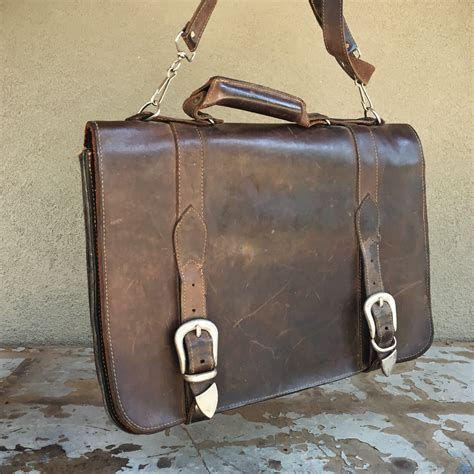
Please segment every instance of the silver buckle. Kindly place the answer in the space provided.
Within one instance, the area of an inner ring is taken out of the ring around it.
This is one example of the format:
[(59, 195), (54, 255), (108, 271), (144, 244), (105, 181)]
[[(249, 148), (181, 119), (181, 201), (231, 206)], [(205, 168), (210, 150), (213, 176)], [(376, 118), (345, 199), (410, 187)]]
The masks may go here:
[(376, 328), (374, 317), (372, 313), (372, 307), (378, 303), (381, 307), (385, 302), (389, 305), (392, 315), (394, 331), (397, 331), (397, 323), (396, 302), (391, 294), (384, 292), (378, 292), (368, 297), (364, 305), (364, 311), (368, 326), (372, 345), (375, 350), (380, 353), (385, 353), (393, 351), (396, 348), (397, 342), (394, 336), (394, 343), (388, 348), (382, 348), (375, 342)]
[(195, 331), (198, 338), (200, 337), (201, 331), (204, 330), (210, 334), (212, 341), (212, 349), (215, 365), (217, 365), (218, 349), (218, 330), (214, 323), (206, 319), (201, 318), (188, 321), (182, 324), (177, 330), (174, 337), (175, 345), (179, 361), (180, 371), (187, 381), (192, 382), (201, 382), (215, 377), (218, 371), (214, 370), (199, 374), (186, 374), (187, 359), (184, 344), (184, 337), (190, 332)]
[[(212, 351), (215, 365), (217, 365), (218, 349), (218, 330), (214, 323), (206, 319), (201, 318), (194, 319), (182, 324), (176, 331), (174, 339), (179, 361), (180, 369), (181, 373), (186, 381), (190, 383), (199, 383), (214, 379), (217, 375), (217, 370), (215, 369), (205, 372), (197, 374), (186, 374), (187, 359), (184, 344), (184, 337), (190, 332), (195, 331), (197, 338), (201, 336), (202, 330), (206, 331), (210, 334), (212, 342)], [(195, 403), (202, 413), (209, 419), (213, 417), (216, 411), (218, 402), (218, 390), (215, 382), (203, 392), (195, 396)]]
[(395, 337), (392, 345), (387, 348), (382, 348), (375, 342), (376, 328), (374, 317), (372, 313), (372, 307), (377, 303), (382, 307), (386, 302), (390, 307), (393, 321), (393, 325), (395, 332), (397, 329), (397, 317), (395, 300), (392, 295), (385, 292), (379, 292), (368, 297), (364, 305), (364, 311), (367, 322), (368, 323), (372, 346), (377, 353), (382, 354), (391, 353), (385, 357), (380, 358), (380, 364), (382, 371), (386, 377), (390, 375), (397, 360), (397, 341)]

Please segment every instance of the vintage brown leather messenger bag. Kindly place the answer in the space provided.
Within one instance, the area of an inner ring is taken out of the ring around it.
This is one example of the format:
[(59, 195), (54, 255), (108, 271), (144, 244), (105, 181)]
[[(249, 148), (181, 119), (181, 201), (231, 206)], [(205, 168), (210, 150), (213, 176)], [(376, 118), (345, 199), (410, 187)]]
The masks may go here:
[[(216, 76), (192, 94), (183, 105), (190, 119), (175, 119), (160, 115), (161, 101), (180, 66), (191, 61), (217, 0), (202, 0), (193, 17), (176, 39), (178, 54), (161, 86), (138, 114), (124, 121), (88, 122), (81, 161), (86, 226), (90, 304), (97, 368), (107, 410), (117, 425), (131, 433), (152, 433), (180, 423), (208, 419), (219, 412), (334, 381), (367, 370), (379, 369), (389, 376), (394, 364), (416, 358), (429, 348), (433, 335), (430, 308), (428, 248), (423, 154), (418, 136), (408, 124), (386, 124), (374, 110), (365, 88), (375, 68), (363, 60), (342, 15), (342, 0), (313, 0), (309, 2), (323, 32), (326, 48), (356, 84), (362, 99), (364, 118), (345, 120), (308, 112), (302, 99), (262, 86)], [(282, 119), (287, 123), (255, 124), (224, 123), (203, 111), (213, 105), (227, 106)]]

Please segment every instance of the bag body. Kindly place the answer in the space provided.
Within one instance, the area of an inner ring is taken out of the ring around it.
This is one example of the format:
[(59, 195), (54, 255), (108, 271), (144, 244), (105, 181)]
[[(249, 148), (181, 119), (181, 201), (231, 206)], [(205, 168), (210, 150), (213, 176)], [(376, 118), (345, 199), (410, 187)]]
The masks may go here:
[[(119, 427), (133, 433), (152, 433), (180, 423), (209, 418), (218, 412), (313, 387), (381, 366), (388, 375), (394, 362), (413, 359), (429, 349), (433, 335), (430, 308), (428, 244), (423, 153), (418, 136), (408, 124), (387, 124), (377, 120), (332, 120), (318, 114), (306, 114), (303, 101), (277, 91), (224, 78), (214, 78), (189, 98), (184, 108), (195, 120), (179, 120), (141, 114), (124, 121), (88, 123), (81, 161), (86, 226), (90, 307), (98, 374), (108, 412)], [(227, 124), (202, 113), (203, 108), (216, 104), (242, 108), (296, 122), (291, 124)]]

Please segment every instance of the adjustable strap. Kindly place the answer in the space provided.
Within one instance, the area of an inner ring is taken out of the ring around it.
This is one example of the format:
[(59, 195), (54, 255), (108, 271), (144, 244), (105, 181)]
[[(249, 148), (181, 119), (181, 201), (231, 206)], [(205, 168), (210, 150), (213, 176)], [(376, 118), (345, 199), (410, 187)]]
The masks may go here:
[(319, 10), (322, 14), (322, 23), (324, 40), (327, 51), (333, 56), (344, 71), (354, 80), (364, 85), (368, 83), (372, 75), (375, 70), (374, 66), (360, 59), (350, 47), (349, 42), (351, 36), (347, 29), (344, 28), (345, 21), (343, 15), (343, 0), (310, 0), (310, 4), (315, 12)]
[(180, 279), (180, 308), (181, 324), (175, 334), (175, 343), (181, 372), (185, 381), (189, 404), (187, 419), (188, 423), (213, 416), (217, 407), (218, 393), (214, 380), (217, 374), (218, 331), (215, 325), (207, 318), (205, 272), (205, 263), (207, 232), (204, 216), (204, 155), (203, 144), (200, 130), (196, 127), (173, 123), (171, 127), (175, 138), (177, 155), (178, 219), (174, 233), (174, 243), (177, 263)]
[(380, 364), (382, 370), (385, 375), (390, 375), (397, 358), (396, 341), (395, 334), (397, 327), (396, 303), (393, 297), (385, 291), (380, 256), (381, 229), (378, 202), (379, 170), (379, 160), (377, 147), (374, 135), (370, 127), (354, 125), (350, 127), (355, 141), (358, 160), (358, 196), (359, 206), (356, 213), (356, 228), (362, 259), (364, 278), (365, 299), (364, 312), (368, 325), (371, 341), (371, 346), (377, 357), (372, 368)]
[(190, 20), (183, 29), (182, 37), (191, 52), (195, 52), (196, 51), (203, 33), (212, 14), (217, 4), (217, 0), (201, 0), (195, 12)]
[[(360, 59), (360, 52), (343, 16), (343, 0), (308, 0), (318, 22), (322, 28), (326, 47), (329, 53), (334, 56), (345, 72), (353, 79), (363, 84), (367, 84), (375, 69), (372, 65)], [(212, 13), (218, 0), (202, 0), (193, 16), (183, 29), (182, 37), (191, 52), (195, 52)]]

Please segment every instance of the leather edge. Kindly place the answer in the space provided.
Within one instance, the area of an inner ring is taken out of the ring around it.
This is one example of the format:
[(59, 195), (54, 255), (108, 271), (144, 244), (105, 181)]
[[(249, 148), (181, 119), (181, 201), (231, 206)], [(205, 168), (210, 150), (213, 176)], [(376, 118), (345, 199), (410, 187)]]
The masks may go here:
[(97, 265), (96, 238), (95, 200), (94, 196), (95, 190), (92, 167), (92, 151), (86, 147), (79, 157), (81, 170), (82, 184), (83, 204), (86, 235), (86, 252), (88, 287), (90, 320), (93, 339), (94, 357), (98, 381), (101, 391), (103, 402), (107, 413), (116, 426), (130, 432), (127, 426), (122, 424), (116, 413), (110, 398), (110, 387), (106, 369), (104, 365), (104, 350), (102, 339), (102, 333), (100, 319), (100, 309)]
[(426, 163), (421, 141), (417, 132), (410, 124), (404, 124), (411, 132), (415, 140), (418, 147), (418, 156), (420, 161), (421, 173), (421, 178), (422, 196), (423, 200), (422, 207), (424, 226), (423, 232), (424, 234), (425, 252), (426, 256), (426, 271), (425, 280), (427, 296), (427, 314), (430, 327), (430, 331), (427, 340), (422, 344), (420, 344), (421, 348), (413, 354), (400, 358), (398, 362), (405, 362), (416, 359), (426, 353), (432, 345), (434, 338), (434, 325), (432, 316), (431, 291), (430, 257), (429, 234), (429, 228), (427, 210), (426, 187)]
[(89, 225), (87, 233), (88, 252), (93, 258), (88, 258), (89, 289), (89, 294), (93, 302), (90, 306), (90, 315), (94, 346), (94, 352), (99, 384), (101, 388), (104, 404), (107, 413), (115, 425), (126, 432), (133, 434), (152, 434), (162, 431), (167, 428), (183, 423), (186, 419), (180, 418), (158, 426), (141, 426), (130, 417), (123, 406), (116, 401), (119, 396), (119, 389), (111, 376), (114, 370), (109, 360), (110, 355), (104, 340), (102, 326), (102, 305), (101, 294), (102, 276), (98, 246), (98, 217), (101, 213), (101, 206), (97, 203), (96, 196), (97, 191), (96, 178), (101, 170), (96, 169), (100, 167), (98, 155), (99, 129), (97, 122), (87, 122), (85, 136), (85, 150), (90, 153), (91, 167), (90, 178), (87, 179), (88, 174), (84, 172), (83, 189), (84, 198), (88, 198), (84, 209), (86, 222), (86, 226), (91, 222), (96, 223), (93, 226)]

